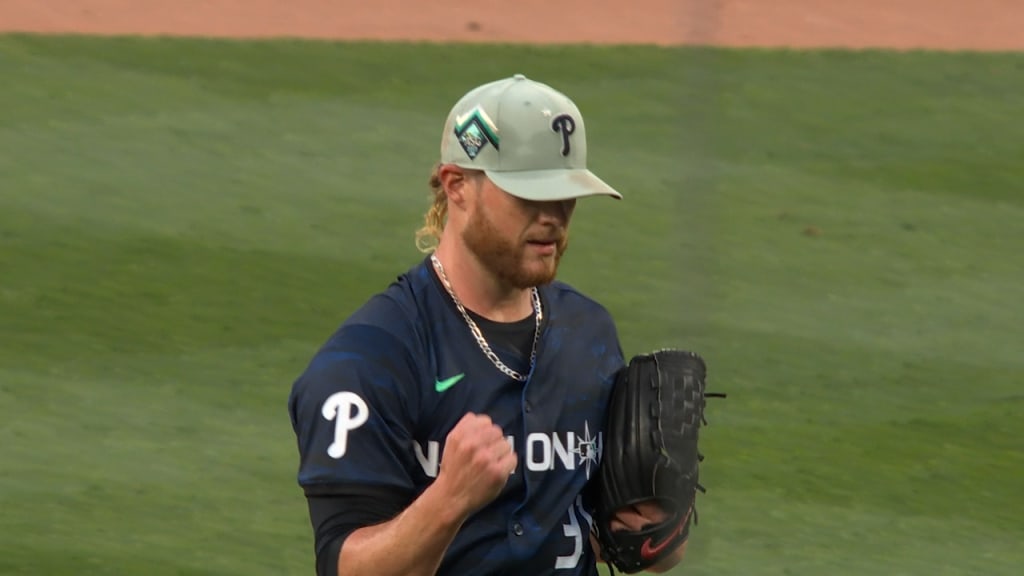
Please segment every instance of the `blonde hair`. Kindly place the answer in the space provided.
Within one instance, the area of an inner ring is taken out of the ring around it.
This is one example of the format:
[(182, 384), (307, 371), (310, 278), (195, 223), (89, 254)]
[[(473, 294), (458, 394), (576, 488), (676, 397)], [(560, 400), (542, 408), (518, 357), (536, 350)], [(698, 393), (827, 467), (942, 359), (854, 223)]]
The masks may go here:
[(447, 197), (442, 184), (439, 173), (441, 164), (436, 164), (433, 169), (429, 179), (429, 185), (431, 192), (431, 206), (424, 215), (424, 225), (416, 231), (415, 240), (417, 249), (425, 253), (432, 253), (437, 247), (447, 219)]

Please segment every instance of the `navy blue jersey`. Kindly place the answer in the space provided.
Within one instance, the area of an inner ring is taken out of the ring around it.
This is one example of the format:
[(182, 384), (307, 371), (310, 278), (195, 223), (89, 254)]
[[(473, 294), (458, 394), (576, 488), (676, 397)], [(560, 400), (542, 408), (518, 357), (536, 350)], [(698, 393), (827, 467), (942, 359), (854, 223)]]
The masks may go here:
[[(616, 370), (624, 363), (615, 325), (605, 308), (564, 283), (555, 282), (540, 288), (544, 317), (534, 373), (525, 384), (502, 374), (483, 354), (465, 322), (435, 276), (428, 257), (356, 311), (322, 347), (293, 386), (289, 406), (300, 455), (298, 482), (308, 495), (353, 494), (383, 490), (403, 493), (410, 503), (436, 478), (447, 434), (468, 411), (488, 415), (503, 431), (519, 457), (517, 468), (498, 498), (468, 519), (445, 554), (438, 575), (596, 575), (595, 558), (590, 545), (591, 509), (580, 493), (596, 471), (601, 455), (605, 410)], [(529, 361), (496, 340), (490, 345), (508, 366), (525, 374)]]

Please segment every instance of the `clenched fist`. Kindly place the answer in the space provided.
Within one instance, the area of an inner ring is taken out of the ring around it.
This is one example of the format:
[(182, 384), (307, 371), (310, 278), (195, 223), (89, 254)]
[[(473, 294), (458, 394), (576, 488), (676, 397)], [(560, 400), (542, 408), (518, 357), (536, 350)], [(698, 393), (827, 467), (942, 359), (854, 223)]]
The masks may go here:
[(436, 483), (443, 488), (453, 507), (462, 511), (467, 516), (494, 500), (498, 496), (517, 465), (517, 457), (501, 429), (486, 415), (467, 413), (456, 425), (447, 436)]

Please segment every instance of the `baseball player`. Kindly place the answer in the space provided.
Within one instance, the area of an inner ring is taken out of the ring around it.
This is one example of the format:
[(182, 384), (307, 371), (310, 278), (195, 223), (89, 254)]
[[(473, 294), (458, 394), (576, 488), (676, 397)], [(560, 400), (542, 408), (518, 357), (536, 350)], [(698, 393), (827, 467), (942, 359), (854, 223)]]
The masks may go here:
[[(584, 119), (571, 99), (550, 87), (517, 74), (473, 89), (454, 105), (443, 128), (440, 161), (430, 179), (435, 198), (416, 241), (427, 256), (350, 316), (316, 353), (293, 386), (288, 405), (299, 454), (298, 482), (308, 501), (318, 575), (595, 575), (600, 551), (592, 535), (593, 509), (590, 486), (602, 458), (606, 409), (615, 375), (625, 364), (614, 321), (603, 306), (554, 277), (567, 245), (569, 225), (578, 197), (622, 195), (586, 169), (587, 146)], [(612, 525), (636, 531), (662, 519), (657, 505), (624, 507)], [(650, 571), (661, 572), (680, 562), (686, 543)]]

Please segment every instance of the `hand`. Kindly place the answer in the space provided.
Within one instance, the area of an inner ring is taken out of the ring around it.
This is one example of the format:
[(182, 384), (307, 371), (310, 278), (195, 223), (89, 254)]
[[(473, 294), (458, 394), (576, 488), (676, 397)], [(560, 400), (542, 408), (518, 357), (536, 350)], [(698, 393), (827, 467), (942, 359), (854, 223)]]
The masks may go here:
[[(636, 531), (641, 530), (648, 526), (661, 523), (669, 518), (669, 514), (654, 501), (645, 501), (618, 509), (609, 523), (613, 531), (624, 530)], [(688, 541), (683, 541), (674, 551), (674, 552), (646, 570), (651, 573), (663, 573), (675, 567), (684, 557)]]
[(443, 488), (454, 508), (462, 511), (467, 516), (495, 499), (504, 487), (517, 464), (517, 456), (501, 430), (488, 416), (468, 413), (456, 425), (447, 436), (436, 483)]
[(666, 520), (669, 516), (655, 501), (646, 501), (618, 509), (610, 522), (611, 527), (613, 531), (625, 530), (632, 531), (639, 531), (647, 526), (660, 523)]

